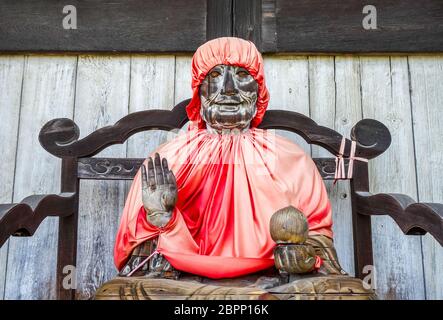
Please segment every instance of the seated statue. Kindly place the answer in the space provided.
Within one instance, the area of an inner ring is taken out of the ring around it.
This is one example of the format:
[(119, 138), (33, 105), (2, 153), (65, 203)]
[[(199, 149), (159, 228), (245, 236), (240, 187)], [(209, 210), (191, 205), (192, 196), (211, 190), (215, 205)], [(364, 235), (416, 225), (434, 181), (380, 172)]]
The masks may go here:
[[(257, 128), (264, 116), (270, 97), (265, 82), (262, 56), (252, 42), (236, 38), (226, 37), (209, 41), (197, 49), (192, 61), (192, 98), (186, 109), (190, 123), (188, 130), (160, 147), (144, 163), (135, 177), (127, 198), (116, 240), (114, 254), (119, 276), (98, 290), (96, 297), (103, 298), (107, 292), (116, 292), (121, 298), (136, 295), (140, 298), (159, 298), (161, 292), (168, 292), (165, 296), (190, 297), (187, 293), (200, 298), (226, 298), (236, 287), (236, 298), (301, 298), (305, 292), (315, 295), (325, 290), (339, 297), (343, 292), (360, 293), (365, 297), (372, 298), (372, 292), (363, 288), (360, 280), (348, 277), (339, 265), (332, 240), (332, 219), (331, 207), (323, 181), (312, 159), (296, 144), (269, 131)], [(336, 279), (343, 279), (339, 287)]]

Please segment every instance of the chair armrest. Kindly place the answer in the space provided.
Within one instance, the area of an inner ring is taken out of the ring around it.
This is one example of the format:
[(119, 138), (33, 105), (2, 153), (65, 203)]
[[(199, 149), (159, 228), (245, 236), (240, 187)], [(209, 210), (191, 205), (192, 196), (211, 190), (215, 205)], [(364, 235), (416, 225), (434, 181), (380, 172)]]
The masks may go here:
[(392, 194), (382, 193), (374, 195), (368, 192), (356, 192), (357, 213), (365, 215), (389, 215), (398, 225), (405, 235), (423, 235), (429, 232), (443, 247), (443, 204), (435, 203), (417, 203), (409, 196), (401, 194)]
[(59, 193), (61, 194), (38, 195), (34, 195), (24, 198), (20, 203), (12, 204), (0, 204), (0, 248), (11, 235), (16, 236), (32, 236), (38, 227), (45, 218), (49, 216), (54, 216), (63, 217), (71, 215), (74, 211), (75, 205), (75, 193)]

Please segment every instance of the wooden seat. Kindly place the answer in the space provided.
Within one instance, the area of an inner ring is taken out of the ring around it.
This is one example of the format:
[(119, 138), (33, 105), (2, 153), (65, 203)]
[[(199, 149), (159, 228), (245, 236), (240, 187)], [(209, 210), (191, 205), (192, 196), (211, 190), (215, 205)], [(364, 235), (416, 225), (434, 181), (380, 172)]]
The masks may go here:
[(376, 298), (375, 292), (360, 279), (349, 276), (341, 268), (332, 242), (329, 238), (322, 236), (311, 236), (306, 242), (314, 247), (316, 254), (322, 258), (323, 264), (317, 273), (313, 273), (301, 275), (280, 275), (276, 268), (271, 268), (261, 272), (231, 279), (219, 279), (215, 280), (188, 274), (181, 275), (178, 280), (144, 277), (117, 277), (101, 286), (96, 292), (95, 299), (100, 300), (163, 300), (178, 299), (201, 300), (301, 300), (336, 299), (368, 300)]
[(376, 298), (374, 290), (366, 289), (362, 280), (348, 276), (340, 275), (332, 276), (309, 276), (270, 288), (262, 288), (263, 283), (279, 283), (279, 276), (262, 279), (258, 276), (250, 276), (246, 278), (230, 279), (224, 279), (224, 281), (218, 281), (189, 276), (180, 280), (160, 279), (155, 279), (143, 277), (117, 277), (100, 287), (95, 294), (95, 300), (173, 300), (177, 299), (192, 300), (371, 300)]

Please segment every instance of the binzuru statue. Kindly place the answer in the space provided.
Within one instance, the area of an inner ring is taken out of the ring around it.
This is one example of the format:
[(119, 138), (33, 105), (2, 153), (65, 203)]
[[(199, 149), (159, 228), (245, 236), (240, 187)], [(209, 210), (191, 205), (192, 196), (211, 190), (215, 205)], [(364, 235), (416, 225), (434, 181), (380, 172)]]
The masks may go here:
[(96, 293), (96, 299), (167, 299), (171, 298), (196, 299), (345, 299), (371, 299), (375, 297), (373, 291), (366, 288), (361, 280), (348, 276), (339, 265), (332, 238), (332, 211), (324, 183), (312, 159), (297, 145), (272, 131), (256, 128), (262, 120), (269, 102), (269, 95), (265, 82), (262, 56), (252, 42), (236, 38), (227, 37), (211, 40), (198, 48), (192, 59), (192, 98), (186, 109), (190, 123), (188, 130), (162, 145), (146, 160), (135, 177), (127, 198), (116, 240), (114, 252), (115, 264), (119, 271), (118, 277), (103, 285)]

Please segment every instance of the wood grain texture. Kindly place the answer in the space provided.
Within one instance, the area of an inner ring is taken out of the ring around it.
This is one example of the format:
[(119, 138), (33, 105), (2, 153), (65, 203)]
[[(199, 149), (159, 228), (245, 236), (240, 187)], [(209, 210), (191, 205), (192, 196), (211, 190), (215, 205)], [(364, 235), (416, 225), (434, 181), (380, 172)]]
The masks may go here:
[(176, 56), (175, 64), (174, 85), (174, 105), (177, 105), (179, 102), (192, 97), (191, 78), (191, 69), (192, 57), (188, 56)]
[(85, 157), (94, 156), (112, 145), (119, 144), (123, 144), (128, 138), (137, 133), (149, 130), (174, 130), (183, 127), (188, 120), (185, 109), (186, 105), (189, 103), (189, 99), (181, 102), (170, 111), (158, 109), (140, 111), (129, 114), (123, 117), (114, 123), (100, 128), (79, 139), (80, 131), (79, 127), (73, 120), (66, 118), (59, 118), (48, 121), (43, 127), (39, 134), (39, 140), (43, 148), (50, 153), (60, 158), (69, 157)]
[[(415, 170), (414, 148), (409, 90), (407, 61), (406, 57), (391, 58), (387, 57), (367, 58), (361, 57), (361, 66), (362, 108), (364, 117), (382, 120), (390, 129), (392, 136), (392, 145), (385, 154), (374, 160), (369, 164), (370, 189), (371, 193), (390, 192), (402, 193), (417, 198), (417, 192)], [(389, 299), (425, 299), (424, 282), (422, 264), (421, 242), (419, 237), (405, 237), (393, 220), (387, 217), (374, 217), (372, 230), (377, 283), (377, 291), (382, 298)]]
[[(440, 168), (443, 164), (443, 142), (441, 138), (443, 130), (442, 126), (443, 112), (443, 59), (434, 57), (409, 57), (410, 87), (414, 134), (418, 192), (418, 201), (423, 202), (436, 202), (443, 203), (443, 180)], [(426, 299), (443, 299), (443, 248), (431, 237), (427, 235), (422, 238), (424, 275), (426, 282)]]
[[(74, 0), (67, 3), (59, 3), (55, 4), (49, 0), (39, 0), (11, 1), (3, 0), (1, 5), (0, 18), (0, 51), (33, 51), (116, 52), (189, 52), (193, 51), (206, 40), (206, 0), (186, 0), (178, 2), (171, 0), (104, 0), (88, 1)], [(66, 15), (62, 11), (67, 4), (77, 7), (77, 29), (64, 29), (62, 22)]]
[[(192, 56), (176, 56), (175, 64), (174, 85), (174, 105), (177, 105), (179, 102), (192, 97), (191, 78), (191, 72)], [(181, 132), (183, 132), (189, 128), (189, 122), (182, 127)]]
[[(265, 57), (265, 77), (267, 86), (270, 93), (270, 98), (268, 110), (278, 109), (283, 110), (295, 111), (307, 116), (309, 116), (309, 98), (308, 75), (308, 62), (307, 57)], [(303, 139), (294, 133), (278, 130), (275, 133), (290, 139), (302, 148), (307, 154), (311, 155), (311, 148)]]
[[(129, 113), (145, 110), (154, 109), (159, 109), (170, 110), (174, 105), (174, 88), (175, 56), (148, 57), (134, 56), (131, 59), (131, 71), (130, 92)], [(139, 133), (131, 137), (127, 140), (127, 157), (139, 157), (146, 158), (161, 144), (165, 142), (168, 136), (168, 132), (160, 130), (152, 130)]]
[(206, 35), (206, 40), (210, 40), (215, 38), (227, 36), (232, 36), (233, 18), (232, 14), (233, 6), (233, 0), (208, 0), (207, 3)]
[(318, 0), (183, 0), (179, 2), (171, 0), (103, 0), (87, 1), (73, 0), (68, 3), (77, 7), (77, 30), (63, 29), (63, 3), (55, 5), (49, 0), (30, 0), (14, 1), (2, 0), (0, 15), (0, 51), (115, 52), (192, 52), (207, 39), (222, 36), (237, 36), (254, 41), (258, 47), (266, 52), (295, 53), (320, 53), (435, 52), (443, 52), (443, 8), (439, 0), (424, 0), (419, 2), (411, 0), (374, 0), (369, 3), (377, 8), (377, 30), (365, 30), (361, 24), (365, 15), (362, 11), (367, 2), (362, 0), (322, 1)]
[[(0, 179), (2, 186), (0, 189), (0, 203), (10, 203), (13, 199), (13, 188), (17, 141), (19, 122), (20, 106), (23, 78), (24, 60), (24, 56), (3, 56), (0, 60), (0, 118), (4, 121), (0, 129), (0, 150), (2, 150), (2, 160), (0, 163)], [(7, 269), (8, 242), (0, 248), (0, 299), (4, 298), (5, 281)]]
[(10, 204), (0, 204), (0, 225), (2, 226), (0, 234), (0, 246), (2, 246), (10, 236), (33, 236), (35, 232), (43, 220), (51, 216), (58, 216), (60, 217), (72, 215), (75, 210), (74, 202), (74, 193), (67, 193), (54, 194), (32, 195), (25, 198), (18, 203)]
[[(336, 95), (334, 121), (334, 127), (340, 132), (348, 136), (353, 124), (362, 119), (361, 106), (360, 77), (360, 66), (358, 57), (335, 57), (335, 77)], [(346, 228), (346, 230), (342, 235), (342, 241), (341, 245), (346, 248), (346, 260), (341, 264), (349, 263), (351, 269), (345, 270), (354, 274), (358, 274), (358, 270), (355, 270), (355, 257), (354, 252), (356, 249), (346, 234), (352, 234), (353, 230), (352, 224), (351, 201), (351, 189), (349, 183), (338, 183), (335, 189), (336, 195), (340, 200), (340, 214), (343, 214), (335, 224), (342, 224), (342, 228)], [(339, 256), (340, 258), (340, 251), (338, 251)]]
[[(91, 298), (99, 285), (115, 276), (117, 272), (113, 264), (113, 248), (120, 214), (124, 204), (124, 182), (102, 181), (87, 181), (81, 183), (80, 190), (79, 219), (79, 228), (78, 237), (83, 240), (78, 243), (77, 278), (78, 283), (76, 295), (77, 299)], [(128, 114), (130, 75), (130, 57), (88, 56), (79, 56), (77, 76), (76, 99), (74, 120), (78, 122), (82, 133), (89, 133), (103, 126), (111, 124)], [(103, 151), (100, 155), (107, 156), (126, 157), (126, 145), (115, 145)]]
[[(327, 53), (343, 53), (350, 52), (354, 53), (395, 52), (443, 52), (443, 27), (441, 23), (443, 16), (443, 7), (440, 0), (426, 0), (418, 2), (411, 0), (398, 1), (394, 0), (375, 0), (370, 2), (358, 0), (333, 1), (311, 0), (274, 0), (274, 11), (267, 11), (267, 19), (263, 16), (262, 33), (270, 39), (262, 39), (267, 44), (264, 48), (266, 52)], [(377, 30), (365, 30), (362, 25), (362, 20), (367, 15), (362, 13), (363, 7), (369, 4), (375, 6), (377, 10)], [(270, 1), (264, 1), (268, 9)], [(268, 27), (276, 32), (267, 32)], [(276, 17), (269, 18), (270, 14)]]
[(372, 194), (369, 192), (356, 192), (356, 198), (358, 199), (357, 210), (362, 215), (388, 215), (393, 219), (404, 234), (411, 235), (424, 235), (428, 233), (443, 246), (443, 204), (439, 203), (419, 203), (407, 195), (396, 193), (386, 193)]
[[(342, 119), (336, 119), (338, 107), (338, 116), (344, 116), (343, 109), (351, 113), (359, 99), (351, 99), (356, 96), (351, 94), (354, 92), (358, 95), (359, 89), (358, 78), (352, 78), (358, 71), (344, 64), (342, 60), (338, 59), (337, 66), (334, 57), (309, 57), (309, 97), (311, 118), (322, 125), (333, 129), (348, 137), (350, 128), (361, 117), (352, 117), (343, 125)], [(334, 185), (329, 181), (325, 181), (333, 211), (333, 221), (334, 243), (337, 250), (340, 263), (346, 272), (354, 275), (353, 245), (349, 238), (352, 233), (352, 226), (349, 183), (344, 181)], [(326, 157), (331, 155), (327, 150), (318, 146), (312, 145), (312, 157)], [(343, 100), (343, 94), (349, 94), (349, 100)], [(344, 105), (344, 101), (350, 101), (349, 105)], [(350, 68), (345, 72), (345, 67)], [(349, 81), (348, 85), (345, 81)]]
[[(415, 164), (411, 162), (411, 141), (415, 141), (415, 152), (417, 159), (418, 194), (409, 193), (416, 201), (441, 202), (441, 141), (441, 98), (442, 68), (441, 56), (425, 57), (409, 57), (411, 97), (405, 79), (405, 57), (391, 59), (391, 69), (395, 72), (388, 76), (390, 85), (385, 88), (389, 58), (362, 58), (363, 116), (376, 118), (388, 125), (395, 135), (389, 154), (380, 157), (371, 169), (371, 186), (376, 186), (380, 192), (407, 192), (413, 183), (408, 180), (415, 175), (407, 174)], [(15, 202), (33, 193), (58, 192), (59, 161), (51, 156), (38, 145), (37, 136), (42, 124), (56, 117), (72, 118), (73, 96), (71, 107), (67, 107), (69, 77), (75, 76), (75, 57), (40, 57), (29, 57), (25, 68), (24, 99), (22, 103), (20, 131), (16, 179), (21, 184), (16, 186)], [(307, 86), (309, 93), (298, 93), (302, 98), (294, 98), (288, 95), (283, 99), (284, 90), (272, 84), (271, 100), (292, 101), (286, 105), (292, 110), (308, 97), (308, 113), (319, 123), (348, 136), (351, 128), (361, 117), (360, 58), (343, 56), (334, 58), (330, 57), (309, 57), (307, 68), (308, 76), (296, 83)], [(423, 240), (423, 259), (416, 255), (415, 237), (403, 235), (387, 216), (387, 222), (378, 223), (374, 234), (374, 243), (386, 249), (375, 251), (379, 294), (387, 298), (424, 298), (425, 287), (427, 298), (442, 298), (441, 270), (442, 248), (431, 238), (425, 236)], [(129, 85), (133, 80), (120, 69), (129, 70), (128, 57), (115, 57), (111, 59), (126, 60), (121, 67), (116, 61), (85, 69), (82, 82), (88, 83), (77, 94), (76, 100), (81, 96), (82, 102), (77, 101), (76, 106), (88, 114), (76, 120), (86, 134), (127, 114), (133, 98), (131, 87), (138, 92), (140, 101), (151, 99), (150, 92), (142, 92), (147, 84)], [(15, 242), (9, 255), (6, 291), (5, 298), (54, 298), (55, 246), (47, 244), (56, 238), (56, 222), (49, 229), (47, 220), (38, 230), (35, 237), (28, 239), (11, 239)], [(112, 249), (116, 234), (100, 234), (99, 230), (108, 230), (108, 224), (117, 224), (125, 194), (119, 183), (116, 191), (114, 182), (105, 182), (99, 197), (93, 188), (81, 196), (86, 201), (91, 201), (81, 213), (99, 216), (107, 212), (114, 216), (86, 229), (81, 234), (89, 233), (86, 238), (86, 261), (90, 266), (83, 265), (78, 279), (82, 289), (79, 298), (87, 298), (103, 277), (104, 269), (112, 278)], [(352, 243), (349, 231), (351, 225), (341, 226), (350, 221), (349, 200), (343, 196), (334, 206), (335, 241), (340, 261), (345, 270), (352, 273)], [(175, 56), (174, 92), (169, 93), (174, 97), (174, 104), (190, 96), (190, 56)], [(170, 62), (154, 63), (160, 56), (134, 56), (132, 60), (140, 59), (140, 69), (157, 66), (140, 77), (156, 79), (159, 66)], [(291, 62), (285, 61), (286, 67), (279, 67), (277, 61), (273, 66), (285, 77), (294, 78), (294, 67), (287, 69)], [(110, 104), (123, 104), (117, 94), (123, 94), (128, 100), (125, 111), (111, 111)], [(339, 196), (348, 194), (347, 182), (339, 182), (331, 191)], [(102, 155), (123, 157), (127, 154), (124, 146), (112, 146), (118, 149), (113, 153)], [(411, 118), (407, 119), (406, 103), (411, 98), (414, 139), (412, 133)], [(94, 249), (104, 244), (104, 254), (94, 253)], [(17, 81), (21, 81), (17, 68), (12, 76)], [(29, 168), (29, 149), (34, 157)], [(421, 267), (416, 265), (423, 264), (425, 275), (423, 281)], [(284, 86), (294, 81), (279, 80)], [(114, 76), (119, 78), (117, 90), (115, 83)], [(313, 156), (320, 152), (313, 146)], [(282, 61), (300, 58), (283, 57)], [(0, 127), (0, 133), (3, 137), (5, 127)], [(275, 108), (286, 107), (277, 102)], [(281, 58), (265, 57), (266, 61)], [(334, 115), (329, 109), (336, 105)], [(393, 230), (385, 232), (386, 224)], [(265, 72), (272, 74), (267, 64)], [(84, 101), (90, 101), (86, 107), (82, 105)], [(107, 79), (114, 85), (105, 85)], [(166, 101), (170, 97), (158, 97)], [(100, 81), (91, 79), (96, 75)], [(10, 164), (5, 171), (12, 170)]]
[(261, 25), (262, 23), (262, 1), (250, 0), (233, 0), (233, 8), (232, 17), (233, 25), (232, 36), (238, 37), (254, 42), (259, 50), (262, 51), (262, 35), (261, 37), (262, 29)]
[(289, 283), (275, 286), (279, 281), (274, 282), (274, 286), (262, 289), (259, 284), (273, 279), (271, 277), (261, 278), (254, 277), (256, 281), (251, 283), (250, 279), (226, 279), (222, 281), (200, 281), (192, 277), (178, 281), (166, 279), (151, 279), (143, 277), (118, 277), (103, 285), (97, 292), (95, 299), (100, 300), (218, 300), (336, 300), (367, 300), (376, 298), (373, 292), (364, 288), (361, 280), (341, 275), (335, 275), (320, 277), (313, 277), (309, 274)]
[[(150, 57), (139, 57), (133, 56), (131, 59), (131, 76), (129, 113), (144, 110), (157, 109), (170, 110), (174, 105), (174, 94), (175, 78), (174, 80), (176, 58), (174, 56)], [(160, 130), (153, 130), (140, 133), (133, 136), (128, 139), (126, 144), (127, 148), (127, 157), (138, 157), (144, 160), (153, 153), (155, 149), (167, 140), (174, 138), (174, 133)], [(132, 183), (132, 181), (125, 182), (125, 199)], [(117, 214), (121, 215), (122, 211)]]
[[(75, 77), (76, 67), (76, 57), (51, 56), (53, 57), (31, 56), (26, 58), (20, 116), (20, 124), (18, 140), (13, 202), (17, 202), (26, 197), (33, 194), (58, 193), (60, 185), (60, 161), (42, 150), (36, 138), (41, 127), (46, 121), (55, 117), (67, 117), (72, 118), (73, 114)], [(33, 238), (10, 238), (5, 294), (5, 299), (48, 299), (55, 298), (55, 279), (57, 231), (57, 217), (44, 220)]]

